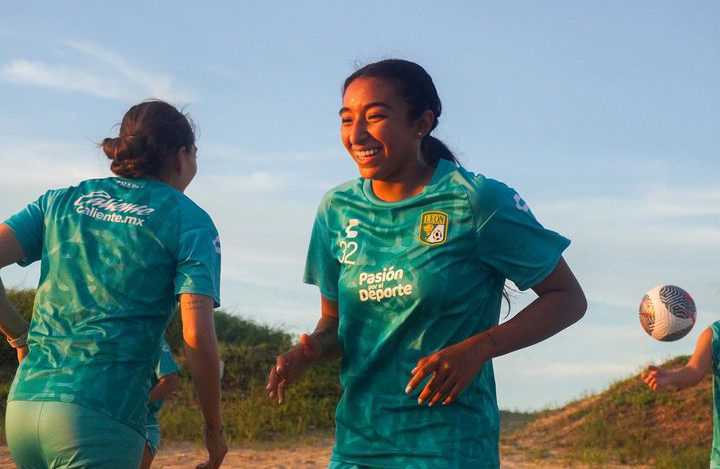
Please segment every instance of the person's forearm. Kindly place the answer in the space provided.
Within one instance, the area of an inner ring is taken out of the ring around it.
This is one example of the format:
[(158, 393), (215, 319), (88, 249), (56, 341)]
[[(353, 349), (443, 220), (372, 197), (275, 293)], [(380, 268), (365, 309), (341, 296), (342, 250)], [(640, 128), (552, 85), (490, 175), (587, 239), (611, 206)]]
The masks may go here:
[(0, 281), (0, 330), (8, 339), (14, 339), (20, 337), (28, 331), (28, 324), (25, 320), (14, 308), (10, 303), (8, 299), (1, 278)]
[(667, 385), (676, 389), (682, 389), (696, 385), (699, 381), (703, 378), (704, 374), (698, 370), (688, 366), (684, 367), (668, 370), (666, 375), (667, 381)]
[(338, 319), (330, 316), (322, 316), (318, 322), (315, 329), (311, 335), (316, 340), (320, 347), (319, 359), (331, 359), (341, 356), (342, 351), (338, 341)]
[(187, 362), (198, 397), (202, 413), (208, 428), (217, 429), (222, 426), (222, 419), (220, 409), (220, 386), (219, 357), (215, 340), (207, 334), (201, 334), (193, 344), (186, 340), (185, 346)]
[(469, 338), (482, 350), (483, 355), (488, 359), (504, 355), (535, 344), (556, 334), (579, 320), (583, 316), (586, 306), (584, 297), (570, 294), (565, 291), (560, 290), (546, 293), (538, 298), (507, 322)]
[(220, 380), (218, 347), (215, 333), (213, 315), (213, 300), (207, 296), (186, 294), (180, 296), (180, 305), (187, 362), (198, 397), (207, 428), (213, 430), (218, 430), (222, 428), (222, 420), (220, 404)]

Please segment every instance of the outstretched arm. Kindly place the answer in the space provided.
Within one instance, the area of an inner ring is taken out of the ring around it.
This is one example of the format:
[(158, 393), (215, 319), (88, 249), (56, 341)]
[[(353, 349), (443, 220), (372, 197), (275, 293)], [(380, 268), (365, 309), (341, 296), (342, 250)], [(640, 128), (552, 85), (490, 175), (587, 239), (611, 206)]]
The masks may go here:
[[(17, 351), (18, 361), (22, 361), (28, 350), (25, 343), (28, 325), (24, 318), (13, 308), (8, 299), (1, 278), (0, 281), (0, 330), (5, 336), (8, 341)], [(23, 258), (22, 248), (13, 231), (5, 224), (0, 224), (0, 268), (2, 268), (19, 261)]]
[(440, 401), (444, 404), (452, 403), (472, 380), (487, 360), (533, 345), (561, 331), (580, 319), (584, 315), (587, 305), (584, 293), (565, 260), (562, 257), (551, 274), (533, 288), (539, 297), (508, 321), (421, 359), (413, 371), (405, 393), (410, 393), (428, 376), (432, 376), (418, 398), (419, 405), (428, 402), (430, 406)]
[(711, 371), (712, 367), (712, 343), (713, 333), (711, 328), (706, 328), (698, 338), (694, 352), (687, 364), (682, 367), (671, 369), (664, 369), (653, 366), (648, 367), (642, 374), (641, 377), (646, 384), (654, 391), (659, 391), (673, 389), (682, 389), (693, 386), (699, 383), (705, 375)]

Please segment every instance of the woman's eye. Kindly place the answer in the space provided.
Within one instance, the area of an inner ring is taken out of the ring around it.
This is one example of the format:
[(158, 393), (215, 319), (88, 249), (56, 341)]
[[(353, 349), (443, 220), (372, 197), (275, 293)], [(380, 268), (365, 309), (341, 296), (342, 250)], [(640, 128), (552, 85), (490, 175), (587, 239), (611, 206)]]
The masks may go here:
[(350, 118), (341, 118), (341, 124), (344, 125), (348, 125), (352, 123), (352, 119)]
[(372, 115), (368, 115), (367, 119), (370, 121), (374, 121), (384, 119), (386, 116), (382, 114), (370, 114)]

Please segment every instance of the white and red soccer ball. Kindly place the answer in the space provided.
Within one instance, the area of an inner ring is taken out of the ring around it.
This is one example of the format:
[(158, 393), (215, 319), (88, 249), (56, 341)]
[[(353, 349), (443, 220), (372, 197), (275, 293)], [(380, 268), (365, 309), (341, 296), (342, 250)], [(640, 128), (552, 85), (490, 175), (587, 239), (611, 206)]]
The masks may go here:
[(640, 303), (639, 316), (642, 327), (651, 337), (661, 341), (675, 341), (685, 336), (694, 326), (696, 319), (696, 307), (692, 298), (686, 291), (679, 287), (671, 285), (660, 285), (647, 292)]

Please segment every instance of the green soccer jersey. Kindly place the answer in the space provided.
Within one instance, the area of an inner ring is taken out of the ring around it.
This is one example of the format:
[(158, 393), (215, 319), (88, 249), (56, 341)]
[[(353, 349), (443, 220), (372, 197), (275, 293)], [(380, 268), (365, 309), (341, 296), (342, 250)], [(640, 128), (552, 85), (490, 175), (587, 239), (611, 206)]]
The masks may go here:
[(357, 179), (333, 189), (323, 198), (313, 228), (304, 280), (319, 287), (322, 295), (339, 303), (339, 340), (344, 352), (341, 373), (342, 395), (336, 411), (336, 441), (332, 459), (336, 463), (388, 468), (495, 468), (499, 466), (498, 445), (499, 422), (492, 363), (487, 361), (473, 381), (451, 406), (418, 407), (417, 396), (422, 386), (410, 397), (403, 392), (418, 360), (498, 324), (504, 283), (507, 278), (524, 290), (542, 281), (555, 267), (569, 240), (541, 226), (517, 193), (501, 183), (467, 171), (441, 159), (429, 184), (416, 196), (392, 203), (379, 200), (372, 192), (371, 180)]
[(712, 361), (713, 383), (713, 437), (710, 462), (711, 469), (720, 469), (720, 321), (716, 321), (711, 325), (712, 333)]
[(14, 232), (23, 249), (22, 266), (41, 259), (41, 272), (28, 339), (30, 353), (19, 367), (9, 393), (9, 400), (70, 402), (93, 409), (130, 426), (144, 436), (150, 377), (158, 361), (161, 337), (176, 309), (176, 296), (184, 292), (211, 296), (219, 306), (220, 246), (217, 231), (209, 216), (182, 193), (159, 181), (118, 178), (85, 180), (77, 186), (49, 191), (5, 222)]
[[(166, 341), (162, 338), (160, 356), (157, 365), (151, 377), (151, 384), (150, 389), (154, 388), (161, 378), (173, 374), (178, 373), (179, 369), (175, 361), (170, 348)], [(148, 406), (147, 426), (158, 425), (157, 415), (162, 407), (164, 400), (157, 400), (155, 401), (149, 401)]]

